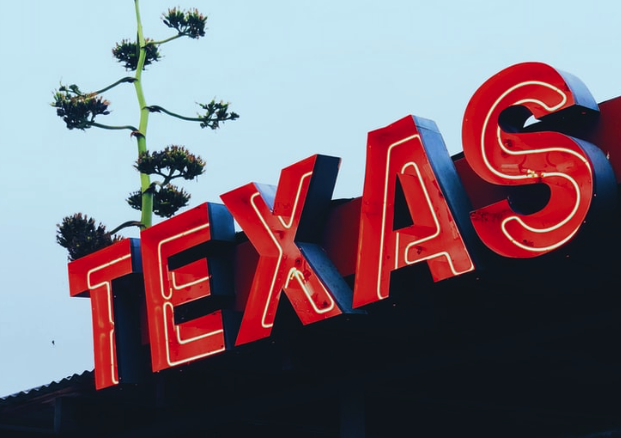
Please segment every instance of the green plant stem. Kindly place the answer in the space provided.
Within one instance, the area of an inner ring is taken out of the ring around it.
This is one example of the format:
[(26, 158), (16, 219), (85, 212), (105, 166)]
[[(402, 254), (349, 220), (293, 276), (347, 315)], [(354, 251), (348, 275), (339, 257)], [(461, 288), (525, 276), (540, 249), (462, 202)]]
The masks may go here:
[(182, 34), (179, 34), (177, 35), (176, 35), (160, 41), (152, 41), (148, 44), (158, 45), (161, 45), (171, 41), (182, 37), (186, 35)]
[(122, 83), (128, 83), (126, 82), (133, 83), (136, 79), (133, 77), (125, 77), (108, 86), (100, 90), (96, 91), (91, 94), (96, 95), (97, 95), (105, 92), (121, 84)]
[(141, 229), (144, 228), (141, 222), (135, 221), (127, 221), (107, 233), (108, 235), (112, 235), (116, 233), (122, 229), (134, 226), (141, 228)]
[(146, 108), (152, 112), (162, 112), (173, 117), (183, 120), (190, 121), (201, 121), (204, 119), (199, 118), (183, 116), (172, 112), (165, 109), (165, 108), (155, 105)]
[[(140, 111), (140, 121), (138, 131), (140, 135), (136, 135), (139, 156), (147, 151), (146, 135), (148, 122), (149, 112), (146, 108), (146, 103), (141, 80), (146, 58), (146, 48), (139, 10), (139, 0), (134, 0), (137, 23), (137, 36), (139, 48), (139, 57), (136, 70), (134, 84), (139, 105)], [(153, 194), (148, 190), (151, 184), (149, 175), (140, 172), (141, 190), (142, 194), (141, 211), (141, 222), (146, 229), (152, 225), (153, 207)]]
[(136, 131), (138, 130), (134, 127), (130, 125), (116, 126), (111, 125), (107, 125), (95, 122), (89, 122), (90, 126), (108, 130), (122, 130), (126, 129), (132, 131)]

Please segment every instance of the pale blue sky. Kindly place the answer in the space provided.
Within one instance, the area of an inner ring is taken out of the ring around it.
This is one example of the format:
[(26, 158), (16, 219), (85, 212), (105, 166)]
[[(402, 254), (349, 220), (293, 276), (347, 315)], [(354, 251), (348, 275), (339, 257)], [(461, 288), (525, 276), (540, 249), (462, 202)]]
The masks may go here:
[[(207, 37), (198, 41), (179, 40), (162, 47), (163, 61), (148, 68), (144, 75), (147, 101), (193, 116), (196, 100), (227, 99), (242, 117), (216, 132), (202, 130), (196, 125), (153, 114), (147, 134), (151, 150), (171, 144), (184, 145), (207, 160), (207, 174), (185, 186), (193, 195), (191, 206), (207, 201), (220, 202), (219, 195), (251, 181), (275, 184), (282, 168), (318, 152), (343, 158), (335, 197), (354, 197), (362, 194), (366, 133), (411, 114), (435, 120), (452, 155), (460, 150), (461, 117), (471, 95), (488, 77), (517, 62), (541, 61), (580, 77), (599, 102), (621, 95), (621, 3), (616, 0), (570, 1), (437, 0), (421, 2), (409, 0), (185, 1), (143, 0), (141, 6), (145, 33), (159, 40), (170, 34), (159, 17), (170, 6), (196, 7), (209, 16)], [(123, 202), (128, 193), (138, 188), (138, 175), (132, 167), (137, 151), (127, 132), (67, 131), (49, 104), (59, 83), (77, 83), (84, 90), (100, 89), (127, 74), (109, 52), (117, 41), (135, 36), (133, 1), (38, 0), (27, 2), (3, 2), (0, 32), (2, 103), (0, 107), (0, 176), (2, 184), (0, 226), (0, 322), (0, 396), (51, 382), (93, 367), (90, 301), (68, 297), (65, 251), (55, 243), (55, 226), (64, 216), (80, 211), (112, 227), (138, 216)], [(109, 124), (137, 124), (138, 107), (129, 84), (105, 94), (112, 103)]]

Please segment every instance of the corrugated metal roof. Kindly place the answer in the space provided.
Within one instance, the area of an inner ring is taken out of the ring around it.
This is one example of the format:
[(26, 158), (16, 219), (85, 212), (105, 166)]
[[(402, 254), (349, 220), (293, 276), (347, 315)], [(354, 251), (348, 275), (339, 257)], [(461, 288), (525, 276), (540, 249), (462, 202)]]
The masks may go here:
[(94, 376), (93, 371), (86, 370), (81, 373), (77, 373), (54, 382), (25, 390), (0, 398), (0, 406), (3, 406), (17, 402), (23, 401), (64, 389), (77, 385), (83, 386), (84, 385), (92, 384), (94, 389)]

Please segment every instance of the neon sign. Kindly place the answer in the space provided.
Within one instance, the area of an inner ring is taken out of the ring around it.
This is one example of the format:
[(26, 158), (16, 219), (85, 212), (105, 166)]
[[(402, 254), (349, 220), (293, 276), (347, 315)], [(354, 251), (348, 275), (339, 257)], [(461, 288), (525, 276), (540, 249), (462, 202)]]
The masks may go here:
[[(513, 66), (492, 77), (476, 91), (465, 112), (463, 124), (463, 147), (468, 170), (485, 184), (503, 188), (533, 186), (545, 194), (536, 211), (520, 211), (518, 197), (510, 195), (473, 208), (470, 200), (479, 195), (467, 190), (434, 122), (411, 115), (369, 134), (363, 198), (352, 202), (347, 220), (333, 221), (331, 198), (341, 159), (317, 154), (283, 169), (277, 187), (251, 183), (221, 195), (224, 204), (205, 203), (141, 232), (141, 238), (125, 240), (69, 264), (70, 296), (90, 296), (92, 305), (96, 387), (103, 388), (127, 381), (135, 371), (130, 350), (148, 344), (153, 372), (196, 361), (269, 336), (274, 325), (278, 303), (284, 293), (304, 325), (349, 313), (390, 295), (390, 272), (418, 263), (426, 264), (435, 282), (476, 271), (478, 253), (486, 247), (503, 257), (528, 258), (542, 255), (566, 245), (598, 208), (613, 203), (617, 182), (611, 165), (601, 148), (562, 132), (578, 119), (596, 120), (599, 108), (581, 81), (542, 63), (526, 63)], [(121, 302), (131, 295), (146, 312), (145, 336), (135, 335), (132, 342), (123, 342), (127, 313)], [(248, 241), (237, 239), (232, 220), (237, 221)], [(355, 273), (352, 289), (343, 278)], [(334, 258), (346, 253), (352, 263)], [(355, 229), (358, 239), (347, 239)], [(539, 121), (528, 126), (531, 115)], [(333, 242), (343, 237), (341, 247)]]

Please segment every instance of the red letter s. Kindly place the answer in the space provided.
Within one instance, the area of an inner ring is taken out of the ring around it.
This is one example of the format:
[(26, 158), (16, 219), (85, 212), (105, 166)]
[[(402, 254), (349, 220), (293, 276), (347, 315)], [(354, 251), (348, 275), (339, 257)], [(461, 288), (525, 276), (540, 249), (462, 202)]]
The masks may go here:
[(469, 103), (465, 112), (462, 130), (464, 154), (469, 164), (480, 177), (494, 184), (514, 186), (541, 183), (548, 186), (550, 194), (547, 204), (536, 213), (522, 214), (514, 211), (507, 199), (472, 212), (471, 217), (475, 229), (485, 244), (497, 253), (507, 257), (525, 258), (538, 256), (562, 246), (574, 236), (585, 219), (597, 190), (614, 190), (614, 175), (602, 152), (591, 144), (557, 132), (536, 132), (536, 125), (524, 129), (524, 123), (531, 115), (538, 119), (547, 121), (552, 118), (558, 122), (577, 109), (579, 116), (599, 111), (596, 103), (582, 82), (545, 64), (537, 63), (523, 63), (508, 68), (493, 76), (476, 91)]

